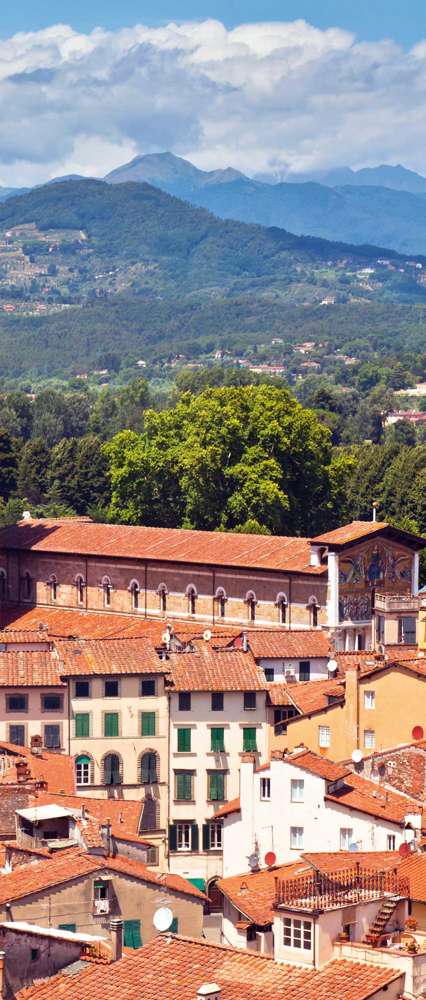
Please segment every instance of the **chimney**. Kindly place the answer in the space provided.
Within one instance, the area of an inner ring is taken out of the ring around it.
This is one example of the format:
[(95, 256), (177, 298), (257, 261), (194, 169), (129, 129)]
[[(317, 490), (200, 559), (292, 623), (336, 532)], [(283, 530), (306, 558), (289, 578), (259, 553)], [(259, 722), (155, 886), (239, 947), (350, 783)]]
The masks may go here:
[(6, 990), (5, 969), (5, 952), (0, 950), (0, 997), (2, 998), (6, 996)]
[(204, 983), (197, 991), (197, 998), (209, 998), (209, 1000), (220, 1000), (221, 996), (221, 988), (215, 983)]
[(26, 761), (24, 760), (17, 760), (15, 765), (16, 769), (17, 778), (17, 782), (20, 783), (26, 782), (30, 776), (30, 770)]
[(30, 748), (33, 755), (39, 756), (41, 755), (43, 743), (41, 735), (32, 735), (30, 741)]
[(101, 836), (106, 853), (107, 857), (108, 856), (112, 855), (112, 845), (111, 824), (111, 820), (108, 816), (101, 824), (100, 829)]
[(122, 958), (123, 936), (123, 920), (120, 918), (112, 918), (110, 921), (110, 932), (112, 951), (112, 962), (118, 961)]
[(249, 649), (249, 645), (248, 632), (245, 628), (242, 632), (242, 651), (246, 653)]

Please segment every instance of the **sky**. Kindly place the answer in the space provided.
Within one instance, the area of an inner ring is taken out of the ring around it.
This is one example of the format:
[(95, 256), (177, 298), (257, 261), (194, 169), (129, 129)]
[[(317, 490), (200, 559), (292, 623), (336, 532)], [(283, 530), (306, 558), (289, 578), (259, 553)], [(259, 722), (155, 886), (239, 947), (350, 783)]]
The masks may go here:
[(99, 177), (138, 154), (170, 150), (206, 169), (231, 166), (249, 174), (270, 173), (283, 178), (289, 173), (321, 170), (348, 164), (353, 167), (400, 162), (426, 175), (426, 5), (424, 0), (406, 0), (405, 4), (379, 0), (305, 0), (181, 0), (179, 7), (170, 0), (139, 2), (135, 0), (22, 0), (0, 5), (0, 186), (26, 186), (72, 172)]

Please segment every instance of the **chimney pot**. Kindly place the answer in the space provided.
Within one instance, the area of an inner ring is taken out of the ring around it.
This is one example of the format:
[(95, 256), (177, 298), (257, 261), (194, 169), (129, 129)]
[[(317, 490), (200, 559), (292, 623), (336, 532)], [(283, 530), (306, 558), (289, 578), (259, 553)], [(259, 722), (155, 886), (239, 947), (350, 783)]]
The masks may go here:
[(110, 932), (112, 948), (112, 962), (119, 961), (122, 957), (123, 937), (123, 920), (120, 918), (112, 918), (110, 921)]
[(204, 983), (197, 991), (197, 997), (203, 998), (206, 997), (210, 998), (210, 1000), (220, 1000), (221, 996), (221, 988), (215, 983)]
[(242, 632), (242, 651), (244, 652), (248, 652), (249, 646), (249, 644), (248, 631), (244, 629)]

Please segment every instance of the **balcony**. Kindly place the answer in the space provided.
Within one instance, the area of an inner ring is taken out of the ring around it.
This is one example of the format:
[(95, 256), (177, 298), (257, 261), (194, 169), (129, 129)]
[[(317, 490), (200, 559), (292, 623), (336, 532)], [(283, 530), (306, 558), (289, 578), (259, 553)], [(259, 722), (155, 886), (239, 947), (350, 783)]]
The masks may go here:
[(320, 911), (382, 898), (388, 895), (402, 897), (408, 896), (409, 891), (408, 880), (400, 878), (396, 869), (385, 871), (370, 870), (357, 864), (353, 867), (339, 870), (330, 875), (318, 872), (302, 877), (287, 880), (275, 879), (275, 893), (274, 908), (287, 908), (308, 911)]
[(389, 613), (417, 613), (420, 606), (420, 601), (418, 596), (414, 596), (410, 594), (380, 593), (376, 592), (375, 597), (375, 608), (376, 612)]

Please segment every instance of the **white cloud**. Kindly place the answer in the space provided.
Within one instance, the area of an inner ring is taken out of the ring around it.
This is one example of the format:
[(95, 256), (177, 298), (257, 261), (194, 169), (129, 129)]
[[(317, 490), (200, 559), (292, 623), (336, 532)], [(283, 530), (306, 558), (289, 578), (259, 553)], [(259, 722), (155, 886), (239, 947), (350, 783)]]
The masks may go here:
[(3, 114), (0, 136), (0, 183), (10, 185), (27, 184), (70, 172), (102, 175), (138, 153), (170, 149), (207, 168), (231, 165), (249, 173), (274, 169), (308, 170), (349, 163), (354, 166), (401, 161), (422, 172), (426, 165), (426, 41), (407, 53), (390, 40), (364, 44), (337, 27), (322, 31), (302, 21), (247, 24), (228, 31), (220, 22), (212, 20), (154, 27), (138, 25), (111, 33), (100, 28), (85, 36), (64, 25), (0, 40), (0, 100)]

